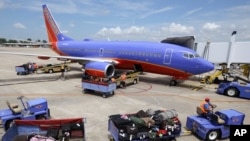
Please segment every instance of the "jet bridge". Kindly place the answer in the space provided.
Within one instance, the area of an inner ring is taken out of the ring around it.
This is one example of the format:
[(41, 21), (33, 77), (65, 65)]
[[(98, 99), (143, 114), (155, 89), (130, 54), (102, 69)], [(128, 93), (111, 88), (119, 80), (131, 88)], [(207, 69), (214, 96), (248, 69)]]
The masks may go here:
[(220, 64), (226, 64), (226, 68), (231, 69), (229, 70), (235, 69), (234, 66), (239, 66), (244, 68), (245, 72), (244, 74), (249, 76), (247, 76), (248, 80), (250, 77), (249, 72), (250, 56), (249, 58), (250, 46), (250, 42), (236, 42), (235, 40), (237, 31), (232, 32), (231, 40), (228, 42), (203, 42), (195, 43), (194, 50), (200, 55), (204, 58), (213, 63), (217, 66)]

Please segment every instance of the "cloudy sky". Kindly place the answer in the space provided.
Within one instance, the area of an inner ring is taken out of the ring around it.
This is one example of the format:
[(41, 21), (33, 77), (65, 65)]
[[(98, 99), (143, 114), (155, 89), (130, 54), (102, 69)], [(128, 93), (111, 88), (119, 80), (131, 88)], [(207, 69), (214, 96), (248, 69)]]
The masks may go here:
[(42, 11), (42, 5), (46, 4), (50, 10), (60, 29), (63, 33), (77, 40), (81, 40), (85, 38), (90, 38), (94, 40), (122, 40), (149, 41), (154, 41), (158, 42), (168, 37), (185, 36), (195, 36), (197, 42), (204, 42), (208, 41), (215, 42), (226, 42), (230, 40), (231, 33), (235, 30), (237, 31), (236, 41), (250, 41), (250, 0), (0, 0), (0, 38), (13, 39), (25, 39), (30, 38), (34, 41), (38, 39), (43, 40), (47, 40), (47, 34), (45, 29)]

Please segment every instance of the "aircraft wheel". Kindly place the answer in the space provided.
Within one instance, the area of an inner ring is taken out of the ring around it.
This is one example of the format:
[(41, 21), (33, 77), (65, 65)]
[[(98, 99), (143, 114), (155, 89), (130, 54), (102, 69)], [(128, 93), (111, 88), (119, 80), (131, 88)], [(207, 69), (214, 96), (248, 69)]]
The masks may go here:
[(176, 86), (177, 85), (177, 81), (175, 80), (171, 80), (169, 84), (171, 86)]
[(219, 136), (219, 132), (216, 130), (211, 130), (207, 133), (206, 140), (209, 141), (215, 141)]
[(231, 97), (235, 97), (239, 95), (239, 93), (237, 89), (232, 87), (231, 87), (227, 89), (225, 93), (227, 93), (225, 94)]
[(12, 120), (8, 120), (5, 125), (5, 129), (6, 131), (12, 126), (13, 126), (14, 121)]

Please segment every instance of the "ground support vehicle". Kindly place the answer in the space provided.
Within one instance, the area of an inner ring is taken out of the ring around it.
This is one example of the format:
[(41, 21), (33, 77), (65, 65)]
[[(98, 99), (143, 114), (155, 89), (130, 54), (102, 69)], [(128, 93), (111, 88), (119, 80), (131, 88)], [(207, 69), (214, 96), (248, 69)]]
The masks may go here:
[(17, 104), (12, 104), (8, 101), (6, 101), (7, 106), (8, 104), (8, 109), (6, 109), (0, 110), (0, 115), (1, 123), (5, 131), (11, 127), (13, 123), (13, 121), (17, 119), (24, 120), (46, 119), (50, 118), (50, 110), (49, 110), (47, 101), (45, 98), (41, 98), (24, 101), (24, 97), (22, 96), (21, 96), (16, 99), (19, 99), (21, 101), (23, 108)]
[(34, 73), (36, 70), (36, 65), (37, 67), (36, 63), (28, 62), (28, 63), (18, 66), (15, 67), (15, 72), (16, 70), (17, 75), (26, 75), (32, 73)]
[(82, 92), (85, 94), (86, 93), (92, 92), (101, 93), (103, 98), (105, 98), (111, 95), (114, 95), (115, 93), (116, 87), (116, 83), (101, 81), (88, 80), (82, 79), (82, 90), (83, 88)]
[(139, 81), (139, 73), (141, 72), (126, 72), (126, 79), (124, 80), (121, 79), (123, 78), (119, 77), (121, 76), (117, 74), (114, 79), (115, 79), (116, 84), (118, 85), (116, 86), (122, 88), (127, 86), (131, 84), (137, 84)]
[(235, 97), (246, 98), (250, 99), (250, 83), (241, 83), (237, 81), (232, 81), (234, 82), (224, 82), (220, 83), (217, 89), (216, 93), (226, 95), (231, 97)]
[(85, 132), (84, 122), (85, 122), (84, 118), (70, 118), (68, 119), (59, 119), (39, 120), (15, 120), (12, 127), (7, 130), (3, 136), (1, 141), (27, 141), (27, 137), (30, 138), (34, 135), (33, 139), (34, 138), (44, 137), (42, 138), (47, 141), (51, 141), (52, 139), (66, 141), (70, 140), (75, 141), (73, 140), (82, 141), (86, 141)]
[(68, 64), (62, 64), (64, 63), (60, 64), (49, 64), (41, 66), (38, 66), (38, 70), (40, 70), (46, 73), (50, 73), (61, 72), (62, 71), (62, 67), (63, 68), (65, 72), (70, 71), (70, 68)]
[(145, 112), (141, 110), (134, 114), (119, 114), (111, 115), (109, 116), (108, 125), (108, 130), (110, 133), (109, 139), (112, 141), (157, 141), (176, 141), (176, 136), (180, 136), (181, 130), (181, 123), (177, 116), (177, 115), (173, 109), (171, 110), (164, 111), (160, 110), (157, 110), (153, 112), (147, 112), (151, 110), (148, 110)]
[(25, 75), (29, 74), (28, 69), (23, 65), (19, 66), (17, 66), (16, 65), (15, 70), (17, 74), (18, 75)]
[(242, 125), (245, 117), (245, 114), (233, 109), (229, 109), (221, 110), (217, 111), (210, 116), (210, 118), (206, 118), (200, 114), (200, 111), (198, 107), (197, 106), (197, 111), (198, 115), (190, 116), (187, 117), (186, 125), (186, 129), (191, 131), (200, 138), (207, 141), (214, 141), (218, 139), (222, 139), (227, 138), (230, 136), (230, 125)]

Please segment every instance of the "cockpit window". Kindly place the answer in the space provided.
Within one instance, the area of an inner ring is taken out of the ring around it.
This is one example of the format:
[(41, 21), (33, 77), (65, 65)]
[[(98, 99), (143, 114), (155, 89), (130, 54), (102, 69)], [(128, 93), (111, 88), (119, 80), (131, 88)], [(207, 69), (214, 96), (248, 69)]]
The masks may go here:
[(200, 55), (199, 54), (195, 54), (195, 57), (200, 57)]
[(189, 58), (194, 58), (194, 55), (193, 54), (189, 54)]
[(195, 58), (200, 56), (198, 54), (186, 53), (187, 52), (183, 53), (183, 56), (186, 58), (190, 59)]
[(188, 58), (189, 54), (188, 56), (188, 53), (184, 53), (183, 56), (186, 58)]

